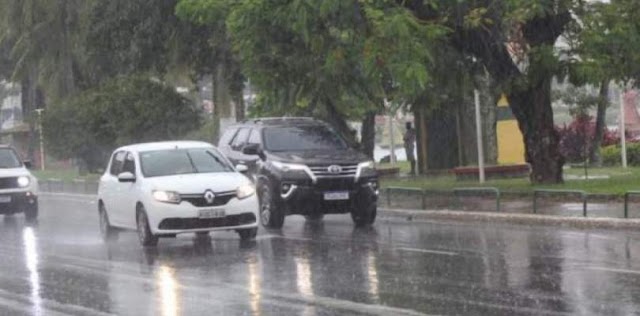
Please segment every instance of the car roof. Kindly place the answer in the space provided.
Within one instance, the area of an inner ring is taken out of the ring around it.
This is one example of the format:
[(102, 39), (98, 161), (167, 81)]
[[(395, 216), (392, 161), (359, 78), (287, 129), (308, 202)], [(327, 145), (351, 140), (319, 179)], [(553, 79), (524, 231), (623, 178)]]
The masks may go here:
[(198, 141), (168, 141), (164, 142), (154, 142), (133, 144), (121, 147), (115, 151), (128, 151), (139, 152), (161, 150), (173, 149), (192, 148), (216, 148), (212, 144), (204, 142)]

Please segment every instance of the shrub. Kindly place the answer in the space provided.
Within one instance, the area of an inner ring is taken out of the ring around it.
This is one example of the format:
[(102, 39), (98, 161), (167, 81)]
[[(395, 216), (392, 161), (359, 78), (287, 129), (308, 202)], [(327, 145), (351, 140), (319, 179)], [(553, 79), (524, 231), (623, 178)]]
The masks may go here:
[[(621, 149), (620, 145), (612, 145), (601, 148), (601, 154), (603, 165), (610, 166), (615, 166), (621, 164)], [(640, 143), (627, 143), (627, 164), (630, 166), (640, 166)]]
[(43, 118), (43, 129), (47, 147), (50, 153), (58, 158), (80, 158), (92, 172), (103, 166), (110, 152), (117, 147), (131, 143), (177, 139), (198, 128), (200, 124), (199, 114), (190, 101), (175, 91), (175, 88), (142, 76), (132, 76), (112, 80), (99, 87), (85, 91), (73, 97), (54, 104), (47, 109)]
[[(592, 146), (595, 136), (595, 123), (592, 116), (584, 115), (577, 115), (570, 124), (559, 128), (557, 128), (560, 138), (560, 152), (564, 155), (568, 162), (580, 162), (584, 161), (591, 151)], [(620, 140), (618, 134), (605, 128), (601, 146), (607, 146), (615, 144), (619, 144)]]

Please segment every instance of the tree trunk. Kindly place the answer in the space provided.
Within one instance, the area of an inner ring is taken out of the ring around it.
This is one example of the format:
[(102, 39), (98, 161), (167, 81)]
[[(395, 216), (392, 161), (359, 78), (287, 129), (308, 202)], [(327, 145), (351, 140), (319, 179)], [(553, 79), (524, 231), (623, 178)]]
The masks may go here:
[(455, 113), (445, 110), (450, 108), (449, 104), (445, 104), (444, 109), (440, 108), (430, 111), (426, 122), (427, 142), (427, 157), (429, 166), (428, 170), (439, 170), (450, 169), (456, 167), (458, 158), (457, 138), (456, 117)]
[(599, 91), (599, 97), (597, 107), (596, 123), (595, 128), (595, 133), (593, 143), (591, 148), (590, 157), (591, 162), (597, 166), (601, 166), (602, 162), (600, 153), (605, 129), (606, 111), (608, 106), (609, 80), (605, 78), (601, 83)]
[(551, 75), (539, 80), (520, 90), (514, 90), (509, 94), (510, 106), (517, 120), (524, 139), (526, 161), (531, 165), (532, 171), (530, 177), (532, 183), (544, 184), (563, 183), (562, 170), (564, 159), (559, 150), (559, 135), (555, 128), (553, 120), (553, 112), (551, 106)]
[(36, 120), (33, 114), (37, 106), (37, 68), (34, 66), (30, 66), (25, 77), (21, 82), (22, 96), (21, 94), (23, 116), (26, 120), (28, 122), (29, 128), (27, 140), (27, 159), (31, 161), (35, 161), (35, 149), (38, 142), (36, 124)]
[(416, 131), (417, 165), (418, 174), (426, 174), (429, 167), (428, 160), (427, 140), (428, 136), (427, 130), (426, 117), (424, 108), (425, 104), (418, 104), (414, 108), (414, 120)]
[(362, 120), (361, 135), (361, 149), (364, 154), (373, 159), (374, 155), (375, 139), (375, 120), (376, 112), (370, 111), (365, 114), (365, 118)]
[(325, 105), (327, 113), (327, 120), (329, 124), (335, 128), (338, 133), (339, 133), (346, 139), (350, 146), (357, 146), (357, 142), (354, 134), (352, 130), (344, 119), (344, 115), (341, 114), (329, 98), (325, 98)]
[(246, 116), (245, 109), (245, 105), (243, 95), (241, 90), (239, 93), (234, 93), (235, 114), (236, 121), (240, 121), (244, 120)]

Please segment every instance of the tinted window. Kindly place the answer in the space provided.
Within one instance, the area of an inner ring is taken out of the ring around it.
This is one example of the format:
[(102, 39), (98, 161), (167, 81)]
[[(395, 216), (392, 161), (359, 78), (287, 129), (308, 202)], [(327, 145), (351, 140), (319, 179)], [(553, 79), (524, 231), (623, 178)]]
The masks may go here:
[(233, 170), (222, 157), (212, 150), (204, 148), (197, 148), (193, 149), (177, 149), (142, 152), (140, 156), (141, 169), (144, 177), (152, 177), (182, 174), (204, 173), (225, 172), (232, 172)]
[(136, 173), (135, 162), (134, 157), (131, 153), (127, 153), (126, 158), (123, 165), (122, 170), (122, 172), (129, 172), (135, 175)]
[(250, 134), (247, 143), (250, 144), (259, 144), (261, 143), (260, 138), (260, 134), (258, 130), (253, 129)]
[(22, 166), (22, 163), (18, 157), (18, 156), (15, 151), (11, 148), (0, 148), (0, 168), (18, 168)]
[(274, 128), (268, 128), (264, 130), (264, 145), (267, 150), (274, 151), (296, 151), (319, 150), (330, 150), (347, 148), (345, 141), (332, 130), (325, 126), (302, 126)]
[(124, 162), (125, 154), (127, 153), (120, 151), (122, 152), (117, 152), (114, 156), (111, 164), (110, 173), (115, 176), (116, 176), (121, 172)]
[(231, 141), (235, 135), (238, 129), (236, 128), (232, 128), (228, 129), (224, 132), (219, 141), (218, 144), (219, 147), (227, 145), (229, 145)]
[(241, 129), (236, 135), (233, 140), (231, 144), (231, 146), (234, 150), (238, 150), (242, 145), (244, 145), (248, 137), (249, 131), (249, 129), (245, 128), (246, 129)]

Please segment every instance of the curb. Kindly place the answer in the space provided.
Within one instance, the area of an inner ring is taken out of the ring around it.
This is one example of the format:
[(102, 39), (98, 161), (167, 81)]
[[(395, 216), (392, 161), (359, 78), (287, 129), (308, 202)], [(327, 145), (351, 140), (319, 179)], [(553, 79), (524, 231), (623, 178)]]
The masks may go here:
[(614, 229), (627, 230), (640, 228), (640, 219), (593, 218), (553, 216), (545, 215), (523, 214), (510, 214), (490, 212), (477, 212), (441, 210), (437, 211), (411, 210), (402, 210), (383, 208), (379, 208), (378, 213), (381, 218), (396, 220), (415, 221), (446, 220), (450, 221), (492, 223), (502, 223), (522, 225), (557, 226), (584, 229)]

